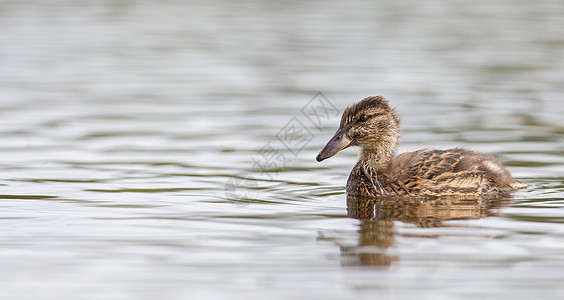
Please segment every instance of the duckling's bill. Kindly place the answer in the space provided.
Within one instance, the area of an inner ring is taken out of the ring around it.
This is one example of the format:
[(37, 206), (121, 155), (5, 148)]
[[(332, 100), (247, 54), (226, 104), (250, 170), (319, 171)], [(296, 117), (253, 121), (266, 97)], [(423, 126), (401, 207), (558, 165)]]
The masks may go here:
[(352, 140), (347, 136), (345, 128), (340, 128), (319, 153), (315, 159), (319, 162), (331, 157), (338, 153), (340, 151), (350, 146), (354, 146), (354, 140)]

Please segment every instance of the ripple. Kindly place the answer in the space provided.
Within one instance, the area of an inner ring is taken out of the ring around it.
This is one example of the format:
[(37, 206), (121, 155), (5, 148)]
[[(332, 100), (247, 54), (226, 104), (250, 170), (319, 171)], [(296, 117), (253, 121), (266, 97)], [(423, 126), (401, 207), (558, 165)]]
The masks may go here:
[[(0, 43), (0, 124), (1, 212), (0, 261), (4, 274), (1, 296), (8, 298), (80, 298), (87, 292), (92, 299), (187, 298), (316, 298), (333, 299), (382, 297), (468, 299), (480, 298), (562, 298), (564, 255), (564, 158), (563, 51), (562, 1), (519, 1), (518, 5), (488, 1), (383, 1), (277, 2), (243, 1), (235, 5), (225, 0), (108, 2), (59, 0), (44, 4), (23, 0), (2, 2), (0, 22), (4, 43)], [(388, 199), (352, 201), (344, 194), (346, 181), (359, 150), (352, 148), (321, 164), (314, 157), (338, 126), (338, 116), (316, 125), (301, 112), (319, 90), (339, 110), (368, 95), (385, 94), (402, 117), (401, 152), (425, 148), (466, 147), (499, 156), (515, 176), (530, 186), (506, 199)], [(275, 136), (292, 120), (299, 120), (312, 137), (299, 151), (287, 147)], [(282, 165), (255, 162), (267, 147), (287, 158)]]

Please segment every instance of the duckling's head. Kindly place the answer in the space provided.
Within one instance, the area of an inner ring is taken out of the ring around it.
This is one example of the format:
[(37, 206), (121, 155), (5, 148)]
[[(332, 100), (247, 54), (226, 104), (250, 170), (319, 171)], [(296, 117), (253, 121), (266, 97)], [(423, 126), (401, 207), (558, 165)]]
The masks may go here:
[(335, 134), (316, 157), (317, 161), (321, 161), (331, 157), (340, 151), (351, 146), (360, 146), (364, 153), (370, 152), (379, 153), (383, 153), (393, 155), (399, 138), (399, 119), (394, 110), (389, 105), (387, 100), (381, 96), (368, 97), (346, 108), (342, 116), (339, 128)]

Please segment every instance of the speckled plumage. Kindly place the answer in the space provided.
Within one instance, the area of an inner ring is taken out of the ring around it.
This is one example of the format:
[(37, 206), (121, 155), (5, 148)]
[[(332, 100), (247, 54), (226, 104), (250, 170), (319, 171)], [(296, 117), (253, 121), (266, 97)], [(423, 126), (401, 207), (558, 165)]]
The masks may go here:
[(367, 97), (346, 109), (343, 114), (339, 130), (318, 155), (317, 160), (321, 161), (334, 155), (341, 150), (350, 146), (361, 146), (360, 158), (350, 174), (347, 184), (347, 193), (351, 195), (371, 197), (386, 196), (444, 196), (448, 195), (477, 196), (487, 195), (494, 196), (524, 187), (525, 185), (514, 179), (497, 158), (472, 151), (459, 148), (444, 150), (422, 150), (394, 155), (399, 138), (399, 118), (383, 96)]

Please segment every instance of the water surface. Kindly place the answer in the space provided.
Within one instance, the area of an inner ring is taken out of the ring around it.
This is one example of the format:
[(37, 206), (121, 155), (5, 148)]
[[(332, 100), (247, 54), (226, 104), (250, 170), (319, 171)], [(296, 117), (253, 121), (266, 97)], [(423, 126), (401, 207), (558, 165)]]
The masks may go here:
[[(407, 1), (395, 3), (367, 1), (292, 2), (230, 1), (5, 1), (0, 4), (0, 212), (0, 299), (185, 299), (344, 298), (523, 299), (564, 297), (564, 139), (564, 17), (562, 1)], [(528, 188), (507, 199), (465, 201), (455, 200), (358, 203), (344, 195), (345, 180), (356, 159), (356, 149), (349, 149), (320, 164), (314, 158), (337, 127), (340, 110), (368, 95), (387, 96), (402, 118), (401, 152), (430, 147), (445, 148), (461, 146), (497, 155)], [(328, 112), (315, 120), (307, 115), (318, 103), (327, 104)], [(295, 140), (289, 129), (299, 130)]]

